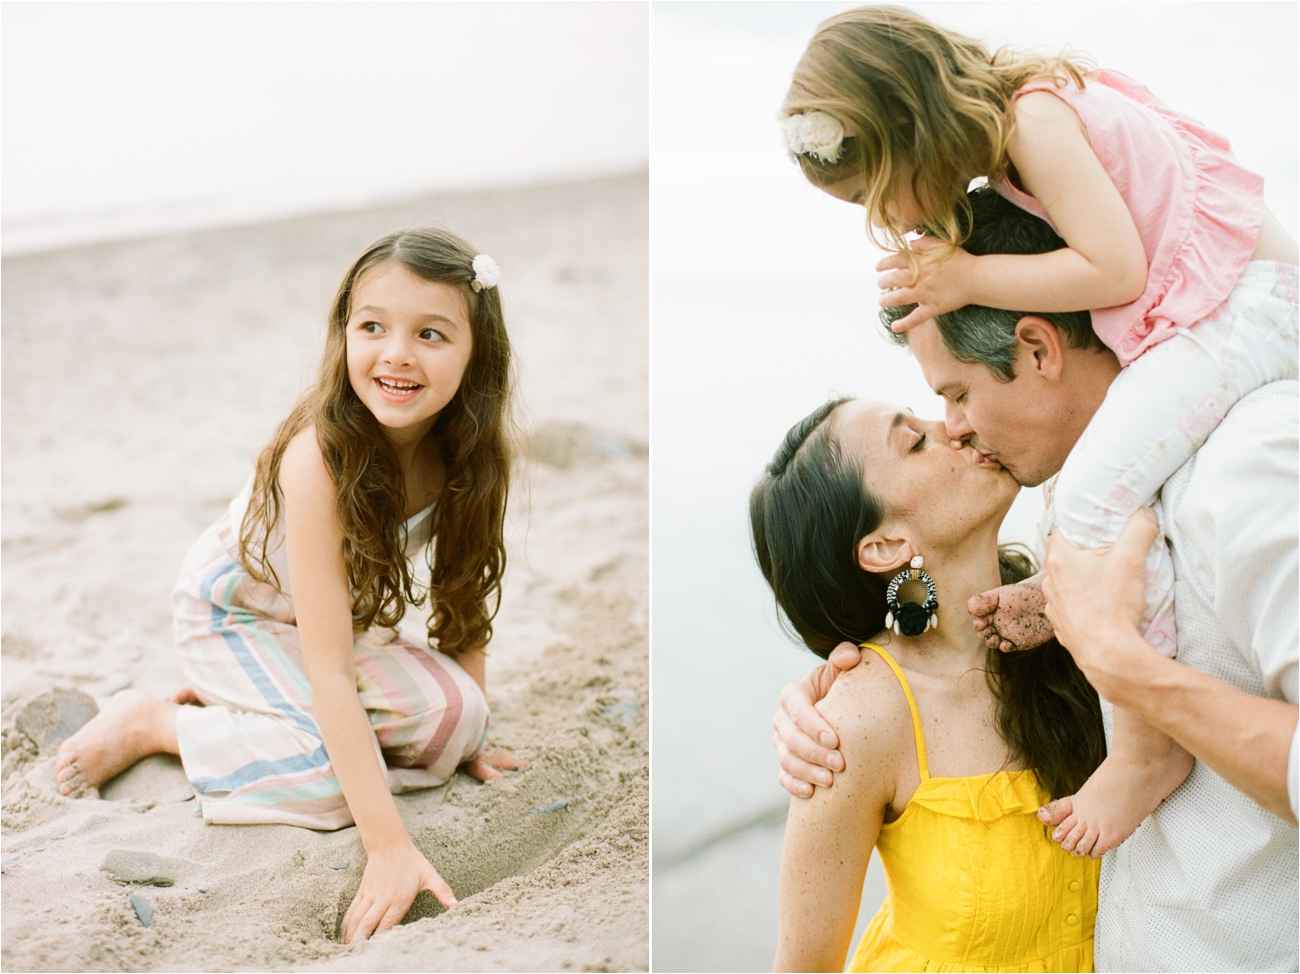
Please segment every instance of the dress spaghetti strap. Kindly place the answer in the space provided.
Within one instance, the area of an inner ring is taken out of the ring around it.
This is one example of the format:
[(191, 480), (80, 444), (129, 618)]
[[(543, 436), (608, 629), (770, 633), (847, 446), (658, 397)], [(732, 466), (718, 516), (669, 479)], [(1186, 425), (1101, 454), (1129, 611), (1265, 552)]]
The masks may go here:
[(918, 711), (910, 686), (901, 668), (885, 649), (875, 644), (863, 642), (859, 648), (873, 650), (887, 663), (897, 678), (905, 694), (911, 715), (916, 745), (920, 778), (922, 782), (929, 780), (928, 761), (923, 730)]

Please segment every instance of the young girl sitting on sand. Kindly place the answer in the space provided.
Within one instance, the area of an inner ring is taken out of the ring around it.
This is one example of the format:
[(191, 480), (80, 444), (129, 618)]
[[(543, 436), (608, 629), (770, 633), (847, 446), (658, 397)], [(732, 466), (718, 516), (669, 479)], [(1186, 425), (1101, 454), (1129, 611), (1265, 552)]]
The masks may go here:
[[(480, 781), (499, 776), (497, 769), (523, 766), (505, 753), (487, 757), (479, 749), (486, 734), (485, 655), (505, 562), (502, 532), (510, 469), (507, 435), (511, 353), (501, 311), (496, 263), (447, 231), (424, 229), (391, 234), (373, 243), (350, 268), (334, 298), (319, 379), (280, 425), (243, 492), (193, 546), (173, 595), (176, 640), (189, 687), (165, 702), (137, 690), (124, 690), (58, 751), (58, 785), (64, 794), (88, 793), (149, 753), (178, 753), (208, 824), (280, 823), (325, 830), (356, 824), (368, 857), (360, 888), (340, 927), (345, 943), (399, 923), (422, 888), (449, 907), (457, 902), (452, 891), (408, 837), (391, 794), (443, 784), (459, 765)], [(397, 628), (408, 608), (429, 600), (427, 635), (407, 639)], [(413, 559), (423, 553), (429, 566), (427, 583), (419, 577)]]
[[(787, 144), (809, 180), (836, 198), (863, 205), (891, 255), (878, 264), (885, 309), (917, 305), (891, 326), (900, 333), (965, 305), (1044, 312), (1091, 311), (1094, 330), (1125, 367), (1059, 475), (1052, 500), (1055, 523), (1071, 545), (1094, 548), (1114, 544), (1131, 514), (1154, 501), (1163, 483), (1194, 453), (1237, 400), (1268, 382), (1297, 376), (1297, 247), (1263, 205), (1262, 178), (1238, 166), (1225, 140), (1163, 104), (1145, 88), (1116, 71), (1085, 72), (1075, 59), (987, 51), (980, 43), (936, 27), (913, 12), (893, 7), (865, 7), (823, 22), (798, 65), (783, 107)], [(1042, 814), (1066, 849), (1096, 857), (1120, 844), (1189, 773), (1193, 759), (1170, 739), (1117, 709), (1111, 754), (1081, 791)], [(960, 248), (969, 212), (967, 187), (980, 176), (1015, 204), (1049, 222), (1068, 246), (1049, 254), (972, 256)], [(998, 588), (970, 600), (976, 626), (995, 649), (1028, 649), (1050, 637), (1040, 586), (1028, 583)], [(1172, 562), (1161, 538), (1147, 562), (1146, 640), (1166, 656), (1175, 654)], [(942, 389), (953, 421), (964, 409), (961, 390)]]

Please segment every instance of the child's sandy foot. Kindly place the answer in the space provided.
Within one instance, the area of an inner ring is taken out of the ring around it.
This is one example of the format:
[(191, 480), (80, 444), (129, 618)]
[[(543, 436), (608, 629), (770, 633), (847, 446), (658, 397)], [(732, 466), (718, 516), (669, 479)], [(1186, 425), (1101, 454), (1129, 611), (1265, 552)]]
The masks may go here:
[(462, 769), (472, 777), (482, 782), (502, 777), (500, 770), (523, 770), (531, 766), (527, 759), (517, 758), (509, 752), (502, 750), (493, 752), (480, 751), (462, 765)]
[(1176, 746), (1167, 759), (1133, 764), (1108, 757), (1077, 793), (1050, 803), (1039, 810), (1038, 817), (1043, 824), (1055, 827), (1050, 837), (1065, 850), (1096, 859), (1120, 845), (1189, 774), (1193, 759), (1189, 754)]
[(1029, 650), (1041, 645), (1053, 637), (1054, 631), (1044, 612), (1045, 600), (1040, 585), (1028, 582), (999, 587), (968, 599), (967, 608), (977, 632), (990, 647), (1004, 652)]
[(93, 719), (60, 746), (56, 763), (58, 789), (62, 794), (74, 797), (98, 797), (98, 787), (146, 756), (162, 751), (177, 753), (175, 723), (177, 704), (159, 700), (138, 689), (127, 689), (115, 694)]

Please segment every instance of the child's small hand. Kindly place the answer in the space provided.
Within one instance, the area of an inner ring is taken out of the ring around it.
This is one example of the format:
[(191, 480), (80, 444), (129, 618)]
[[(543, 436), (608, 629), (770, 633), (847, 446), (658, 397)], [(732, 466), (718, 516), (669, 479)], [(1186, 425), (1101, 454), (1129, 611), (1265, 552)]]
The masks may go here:
[(502, 750), (491, 752), (481, 750), (462, 765), (462, 771), (482, 782), (502, 777), (500, 770), (520, 770), (528, 768), (531, 764), (528, 760), (516, 757), (509, 752)]
[(414, 844), (408, 840), (398, 846), (369, 853), (360, 886), (342, 922), (340, 936), (343, 943), (349, 944), (389, 930), (403, 919), (421, 890), (428, 890), (445, 906), (450, 908), (458, 902), (452, 890)]
[(921, 237), (910, 242), (910, 249), (919, 262), (915, 278), (908, 264), (906, 256), (901, 253), (892, 254), (879, 262), (875, 269), (885, 272), (878, 279), (878, 286), (885, 292), (878, 302), (886, 308), (917, 304), (916, 308), (890, 325), (894, 332), (903, 333), (939, 315), (963, 307), (971, 302), (972, 263), (976, 258), (960, 248), (953, 249), (948, 257), (941, 256), (949, 249), (946, 243), (930, 237)]

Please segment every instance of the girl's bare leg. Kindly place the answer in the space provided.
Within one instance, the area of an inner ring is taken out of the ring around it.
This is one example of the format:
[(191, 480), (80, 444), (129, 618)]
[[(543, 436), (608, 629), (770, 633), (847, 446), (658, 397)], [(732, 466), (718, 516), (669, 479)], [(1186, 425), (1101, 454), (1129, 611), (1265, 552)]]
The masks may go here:
[(156, 753), (178, 754), (176, 716), (180, 704), (155, 698), (140, 690), (128, 689), (115, 694), (93, 719), (60, 746), (56, 764), (59, 792), (76, 797), (96, 796), (98, 787), (146, 756)]

